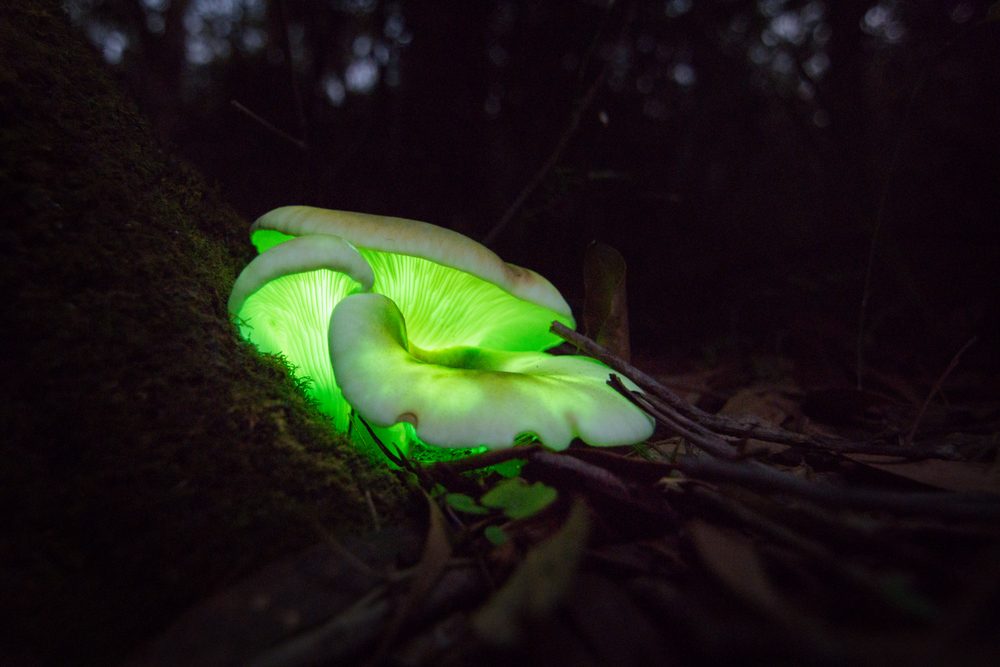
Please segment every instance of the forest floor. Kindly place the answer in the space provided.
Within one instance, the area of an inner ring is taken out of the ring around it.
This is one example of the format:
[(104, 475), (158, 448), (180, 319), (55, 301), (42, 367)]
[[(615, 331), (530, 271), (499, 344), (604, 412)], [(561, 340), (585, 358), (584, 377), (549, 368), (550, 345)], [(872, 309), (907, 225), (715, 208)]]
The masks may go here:
[(224, 308), (225, 297), (248, 254), (243, 225), (195, 175), (158, 150), (142, 118), (121, 96), (51, 1), (3, 9), (0, 111), (16, 121), (0, 127), (0, 175), (4, 191), (4, 284), (14, 288), (5, 303), (4, 413), (6, 456), (0, 471), (0, 506), (4, 520), (0, 663), (37, 664), (48, 650), (54, 664), (106, 662), (127, 651), (136, 664), (396, 664), (400, 665), (529, 664), (999, 664), (1000, 660), (1000, 411), (996, 381), (974, 364), (975, 340), (935, 370), (871, 360), (862, 391), (852, 376), (853, 350), (804, 335), (807, 344), (764, 354), (742, 350), (700, 358), (665, 358), (654, 350), (625, 363), (581, 337), (564, 332), (581, 351), (597, 356), (644, 390), (633, 398), (659, 422), (652, 440), (632, 447), (549, 451), (533, 444), (477, 458), (434, 463), (398, 460), (396, 473), (410, 491), (326, 429), (281, 366), (239, 343)]
[(373, 512), (371, 533), (351, 540), (331, 540), (277, 563), (194, 608), (136, 656), (143, 663), (295, 665), (302, 664), (559, 664), (586, 665), (703, 664), (996, 664), (1000, 656), (1000, 409), (989, 378), (961, 364), (964, 347), (936, 377), (918, 378), (872, 366), (864, 391), (847, 381), (850, 359), (810, 350), (682, 363), (640, 356), (633, 367), (579, 334), (562, 332), (571, 342), (637, 383), (644, 393), (634, 398), (659, 422), (655, 436), (640, 446), (600, 449), (579, 445), (557, 454), (533, 445), (435, 465), (398, 460), (416, 502), (427, 505), (423, 524), (387, 526)]

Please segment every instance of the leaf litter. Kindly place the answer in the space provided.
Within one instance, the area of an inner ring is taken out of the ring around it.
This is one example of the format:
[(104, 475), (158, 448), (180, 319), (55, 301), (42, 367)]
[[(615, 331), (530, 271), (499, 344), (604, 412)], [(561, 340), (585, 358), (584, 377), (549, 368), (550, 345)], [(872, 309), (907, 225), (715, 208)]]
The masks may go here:
[[(636, 665), (744, 663), (753, 664), (998, 664), (1000, 651), (1000, 415), (996, 397), (979, 389), (992, 383), (967, 370), (921, 380), (871, 366), (863, 392), (844, 380), (833, 361), (813, 355), (726, 360), (680, 372), (643, 357), (652, 374), (630, 365), (623, 262), (615, 250), (596, 245), (588, 252), (586, 336), (554, 328), (569, 344), (611, 366), (610, 383), (657, 419), (657, 431), (649, 442), (631, 447), (599, 449), (575, 445), (557, 454), (532, 443), (456, 461), (400, 466), (428, 510), (405, 526), (388, 526), (340, 543), (333, 539), (274, 565), (195, 608), (135, 657), (140, 664)], [(628, 377), (644, 391), (631, 393), (616, 377)]]

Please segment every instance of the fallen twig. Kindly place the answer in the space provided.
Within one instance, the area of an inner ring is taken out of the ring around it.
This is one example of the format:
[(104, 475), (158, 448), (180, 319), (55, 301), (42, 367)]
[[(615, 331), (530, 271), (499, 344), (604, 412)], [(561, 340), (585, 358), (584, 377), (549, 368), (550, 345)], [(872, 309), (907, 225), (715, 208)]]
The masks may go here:
[(490, 467), (513, 459), (524, 458), (541, 447), (535, 443), (503, 450), (491, 451), (452, 461), (437, 462), (427, 466), (426, 470), (432, 478), (438, 472), (458, 473)]
[(900, 446), (866, 442), (859, 443), (831, 438), (818, 438), (759, 423), (710, 414), (689, 403), (658, 381), (607, 350), (592, 340), (558, 322), (552, 322), (551, 331), (589, 355), (603, 362), (634, 382), (647, 393), (644, 400), (655, 405), (664, 416), (683, 425), (693, 422), (717, 435), (745, 439), (755, 439), (798, 447), (843, 453), (865, 453), (912, 457), (916, 456), (932, 458), (955, 459), (956, 453), (950, 448), (905, 449)]
[(528, 459), (532, 467), (532, 477), (536, 476), (547, 482), (558, 483), (563, 487), (568, 483), (577, 488), (622, 503), (650, 515), (675, 521), (676, 516), (667, 501), (649, 485), (638, 485), (621, 477), (613, 471), (603, 466), (594, 464), (574, 455), (574, 450), (556, 453), (539, 448), (531, 453)]
[(673, 471), (678, 471), (691, 478), (704, 480), (735, 483), (760, 492), (786, 494), (838, 509), (879, 510), (905, 514), (925, 514), (940, 517), (986, 519), (1000, 518), (1000, 504), (995, 497), (982, 494), (973, 494), (938, 492), (894, 492), (863, 488), (841, 487), (813, 480), (806, 480), (778, 470), (754, 459), (726, 460), (709, 455), (680, 457), (676, 462), (644, 462), (645, 468), (660, 466), (665, 476)]
[[(667, 426), (710, 455), (704, 457), (687, 456), (663, 465), (693, 477), (741, 483), (749, 488), (792, 495), (839, 508), (886, 510), (907, 513), (921, 512), (935, 516), (991, 518), (1000, 518), (1000, 504), (995, 498), (971, 494), (907, 493), (837, 487), (829, 484), (805, 480), (774, 469), (756, 460), (734, 460), (734, 448), (721, 435), (739, 435), (767, 440), (774, 436), (782, 438), (771, 441), (804, 444), (837, 450), (837, 442), (805, 440), (791, 437), (800, 435), (778, 429), (749, 427), (710, 415), (691, 405), (649, 376), (620, 359), (589, 339), (554, 321), (550, 330), (623, 374), (652, 395), (646, 396), (628, 389), (617, 376), (611, 374), (609, 384)], [(652, 396), (663, 400), (661, 404), (655, 403)]]
[(913, 423), (904, 440), (904, 446), (910, 447), (921, 422), (928, 407), (932, 399), (941, 389), (944, 382), (951, 373), (957, 366), (962, 355), (977, 342), (979, 336), (974, 336), (963, 345), (953, 357), (948, 365), (936, 381), (921, 406), (915, 418)]
[(579, 127), (584, 112), (589, 108), (606, 78), (609, 66), (605, 65), (601, 72), (576, 106), (569, 123), (550, 155), (528, 183), (521, 191), (498, 222), (494, 226), (482, 239), (482, 243), (487, 246), (491, 245), (507, 226), (528, 199), (541, 184), (558, 161), (567, 146)]
[(658, 405), (646, 395), (629, 390), (621, 381), (617, 375), (612, 374), (607, 383), (646, 412), (678, 434), (683, 436), (692, 444), (712, 455), (722, 459), (734, 460), (740, 457), (739, 452), (729, 443), (722, 438), (675, 411), (668, 406)]
[[(537, 188), (542, 184), (549, 173), (555, 166), (571, 140), (578, 130), (584, 114), (590, 107), (607, 78), (610, 68), (609, 60), (602, 67), (595, 79), (577, 102), (566, 127), (550, 155), (515, 199), (492, 229), (483, 237), (482, 244), (491, 245), (503, 231)], [(581, 64), (578, 76), (582, 79), (591, 57), (596, 48), (615, 3), (609, 2), (604, 20), (600, 26)], [(635, 17), (635, 4), (631, 3), (621, 26), (620, 40)]]
[(833, 486), (827, 483), (807, 480), (773, 469), (758, 461), (748, 460), (737, 462), (720, 460), (709, 456), (694, 457), (688, 456), (668, 465), (690, 476), (705, 479), (739, 483), (749, 488), (791, 495), (825, 505), (843, 509), (882, 510), (900, 513), (933, 515), (943, 517), (963, 517), (983, 519), (1000, 519), (1000, 503), (995, 498), (982, 495), (936, 492), (917, 492), (913, 493)]
[(745, 422), (708, 413), (687, 402), (674, 392), (647, 374), (632, 366), (590, 339), (570, 329), (561, 323), (553, 322), (550, 330), (557, 335), (632, 380), (643, 389), (659, 398), (671, 408), (720, 434), (748, 438), (753, 438), (786, 444), (807, 444), (814, 441), (809, 436), (759, 424)]
[(300, 150), (304, 152), (308, 152), (308, 145), (303, 141), (282, 130), (245, 106), (236, 100), (231, 100), (230, 103), (233, 107), (261, 125), (266, 129), (284, 140), (294, 145)]

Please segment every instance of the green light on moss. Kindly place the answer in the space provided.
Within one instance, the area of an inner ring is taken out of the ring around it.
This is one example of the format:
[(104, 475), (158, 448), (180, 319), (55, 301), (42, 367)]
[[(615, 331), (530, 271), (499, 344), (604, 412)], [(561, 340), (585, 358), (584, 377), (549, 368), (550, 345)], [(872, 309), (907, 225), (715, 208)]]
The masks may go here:
[(238, 314), (240, 330), (244, 338), (256, 345), (261, 352), (283, 355), (294, 368), (296, 378), (310, 380), (308, 393), (318, 404), (320, 409), (332, 419), (334, 428), (342, 432), (347, 430), (349, 409), (334, 378), (326, 336), (332, 304), (336, 304), (345, 296), (358, 288), (357, 283), (343, 274), (324, 269), (280, 277), (268, 283), (248, 298)]

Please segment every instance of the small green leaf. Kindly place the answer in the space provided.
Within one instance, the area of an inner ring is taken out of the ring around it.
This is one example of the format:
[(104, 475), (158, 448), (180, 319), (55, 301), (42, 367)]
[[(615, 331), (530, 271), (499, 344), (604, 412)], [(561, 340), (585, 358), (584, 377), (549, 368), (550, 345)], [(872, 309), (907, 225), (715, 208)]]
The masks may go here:
[(533, 516), (553, 502), (558, 496), (557, 490), (540, 482), (529, 485), (523, 478), (512, 478), (500, 482), (492, 489), (481, 497), (481, 503), (485, 506), (502, 510), (510, 519), (518, 519)]
[(495, 465), (493, 469), (496, 473), (505, 478), (510, 478), (517, 477), (520, 473), (526, 460), (522, 459), (512, 459)]
[(496, 546), (500, 546), (506, 543), (510, 539), (506, 533), (500, 526), (491, 525), (484, 528), (484, 535), (486, 539)]
[(480, 505), (471, 497), (465, 494), (457, 493), (446, 493), (445, 500), (449, 506), (458, 511), (471, 514), (486, 514), (490, 511), (487, 508)]

